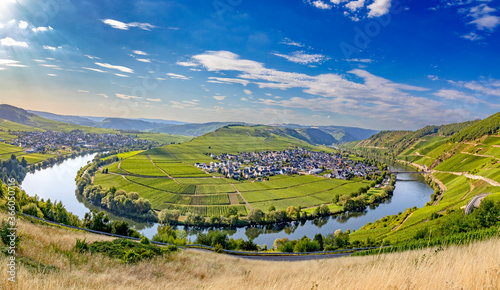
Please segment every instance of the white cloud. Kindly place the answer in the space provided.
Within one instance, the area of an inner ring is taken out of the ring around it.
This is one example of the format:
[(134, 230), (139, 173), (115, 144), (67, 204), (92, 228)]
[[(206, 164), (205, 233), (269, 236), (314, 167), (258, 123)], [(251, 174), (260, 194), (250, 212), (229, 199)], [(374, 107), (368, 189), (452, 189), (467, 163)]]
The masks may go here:
[(28, 27), (28, 23), (25, 21), (23, 21), (21, 20), (18, 25), (19, 28), (22, 29), (26, 29)]
[(153, 102), (161, 102), (161, 99), (157, 98), (157, 99), (146, 98), (146, 100)]
[(25, 65), (19, 63), (19, 61), (7, 59), (0, 59), (0, 68), (1, 70), (5, 70), (6, 69), (5, 67), (13, 67), (24, 68), (29, 67)]
[(460, 101), (465, 101), (469, 103), (476, 104), (481, 102), (483, 102), (475, 97), (471, 96), (459, 91), (454, 90), (442, 89), (437, 92), (433, 95), (449, 100)]
[(171, 77), (173, 79), (188, 80), (189, 80), (189, 78), (183, 75), (171, 73), (167, 73), (167, 76)]
[(346, 61), (351, 62), (369, 63), (375, 62), (371, 59), (361, 59), (355, 58), (353, 59), (346, 59)]
[(32, 28), (32, 31), (35, 32), (43, 32), (52, 31), (53, 29), (53, 28), (49, 26), (47, 27), (36, 27)]
[(435, 81), (439, 80), (439, 77), (434, 75), (428, 75), (427, 78), (433, 81)]
[(90, 59), (99, 59), (101, 58), (89, 55), (83, 55), (86, 57)]
[(353, 12), (359, 10), (359, 9), (364, 7), (365, 1), (366, 0), (359, 0), (355, 1), (351, 1), (344, 6)]
[(45, 67), (50, 68), (52, 68), (57, 69), (55, 68), (60, 68), (59, 66), (51, 64), (41, 64), (39, 65)]
[(307, 4), (308, 3), (313, 6), (320, 9), (331, 9), (332, 7), (332, 6), (326, 3), (321, 0), (307, 0)]
[(214, 99), (220, 101), (224, 100), (226, 97), (227, 96), (222, 96), (216, 95), (218, 96), (213, 96)]
[(461, 37), (468, 40), (475, 41), (483, 39), (483, 38), (484, 37), (480, 36), (474, 32), (470, 32), (470, 33), (463, 35)]
[(134, 27), (149, 31), (152, 29), (157, 28), (157, 27), (151, 24), (147, 23), (142, 23), (136, 22), (126, 23), (119, 21), (111, 19), (103, 19), (105, 20), (100, 20), (105, 24), (109, 25), (113, 28), (123, 30), (129, 30), (129, 28)]
[(85, 90), (77, 90), (78, 93), (89, 93), (89, 91)]
[(130, 76), (126, 75), (115, 73), (116, 76), (128, 78)]
[(137, 55), (139, 55), (148, 56), (149, 54), (143, 51), (137, 50), (133, 50), (132, 52)]
[(284, 38), (282, 42), (280, 43), (285, 44), (291, 46), (302, 47), (306, 46), (305, 45), (301, 43), (293, 41), (292, 40), (288, 38)]
[(391, 0), (373, 0), (375, 1), (371, 4), (366, 7), (370, 10), (368, 14), (368, 17), (378, 17), (384, 15), (388, 13), (391, 6)]
[(136, 60), (140, 62), (150, 63), (152, 61), (149, 59), (141, 59), (137, 58)]
[(469, 10), (469, 16), (475, 19), (468, 24), (475, 24), (478, 30), (486, 30), (493, 31), (500, 23), (500, 17), (490, 14), (497, 11), (495, 9), (490, 7), (486, 4), (482, 4), (474, 7)]
[(175, 64), (182, 66), (189, 67), (197, 67), (198, 65), (198, 64), (191, 62), (183, 62), (179, 61)]
[[(443, 111), (447, 110), (443, 103), (427, 98), (414, 96), (406, 91), (427, 91), (428, 89), (401, 83), (396, 83), (384, 78), (372, 74), (362, 69), (354, 69), (346, 73), (363, 79), (360, 83), (351, 80), (345, 75), (331, 73), (316, 75), (281, 71), (267, 68), (262, 63), (242, 58), (238, 55), (227, 51), (209, 51), (191, 57), (192, 61), (209, 71), (218, 72), (236, 72), (237, 76), (233, 82), (252, 83), (262, 88), (286, 90), (291, 89), (300, 89), (309, 97), (295, 97), (291, 99), (276, 100), (272, 99), (261, 99), (260, 102), (269, 106), (277, 106), (295, 108), (306, 108), (314, 111), (341, 114), (348, 114), (366, 119), (371, 119), (386, 123), (397, 122), (402, 127), (414, 127), (427, 124), (431, 121), (443, 122)], [(467, 116), (471, 112), (465, 111), (459, 116)], [(220, 81), (220, 78), (211, 77), (209, 80)]]
[(243, 86), (247, 86), (250, 82), (251, 81), (235, 78), (227, 78), (213, 77), (209, 77), (210, 82), (209, 80), (208, 82), (217, 83), (225, 83), (229, 84), (233, 83), (242, 84)]
[(49, 76), (53, 77), (57, 77), (59, 75), (55, 74), (46, 74)]
[(244, 92), (248, 95), (252, 95), (252, 91), (251, 91), (247, 89), (245, 89)]
[(82, 67), (82, 69), (84, 69), (97, 72), (103, 73), (107, 73), (108, 72), (98, 69), (94, 68)]
[(248, 99), (243, 97), (239, 100), (244, 101), (248, 101)]
[(43, 45), (43, 49), (55, 51), (55, 50), (63, 48), (61, 47), (63, 46), (54, 47), (46, 45)]
[(7, 37), (0, 40), (0, 44), (4, 46), (14, 46), (23, 47), (27, 48), (29, 43), (21, 41), (17, 41), (9, 37)]
[(135, 72), (131, 69), (123, 66), (118, 66), (105, 63), (101, 63), (97, 62), (95, 64), (97, 65), (105, 68), (118, 70), (125, 73), (133, 73)]
[(493, 82), (487, 83), (490, 87), (487, 86), (476, 81), (472, 81), (470, 82), (460, 83), (463, 87), (468, 88), (468, 89), (480, 92), (484, 94), (497, 96), (500, 97), (500, 89), (497, 89), (498, 85), (494, 85), (497, 83)]
[(115, 94), (117, 98), (128, 100), (133, 99), (143, 99), (140, 97), (132, 96), (128, 95), (120, 94)]
[(96, 95), (101, 96), (105, 98), (110, 98), (105, 94), (98, 94)]
[(290, 55), (286, 55), (277, 53), (272, 53), (275, 55), (284, 58), (289, 61), (292, 62), (301, 64), (322, 63), (325, 61), (329, 60), (329, 57), (319, 54), (308, 54), (303, 51), (296, 51)]

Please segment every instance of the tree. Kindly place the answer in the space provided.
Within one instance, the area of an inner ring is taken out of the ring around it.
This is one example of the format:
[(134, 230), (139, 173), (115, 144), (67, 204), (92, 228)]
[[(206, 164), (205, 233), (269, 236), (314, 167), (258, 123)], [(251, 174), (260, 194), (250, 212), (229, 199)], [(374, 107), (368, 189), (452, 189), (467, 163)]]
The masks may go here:
[(277, 210), (276, 209), (274, 205), (271, 205), (268, 210), (270, 212)]
[(248, 217), (248, 221), (249, 219), (250, 223), (258, 224), (261, 223), (264, 218), (264, 214), (262, 210), (258, 209), (252, 209), (249, 214)]
[(289, 206), (286, 211), (287, 217), (293, 220), (297, 220), (300, 216), (300, 212), (299, 212), (298, 208), (297, 208), (293, 206)]

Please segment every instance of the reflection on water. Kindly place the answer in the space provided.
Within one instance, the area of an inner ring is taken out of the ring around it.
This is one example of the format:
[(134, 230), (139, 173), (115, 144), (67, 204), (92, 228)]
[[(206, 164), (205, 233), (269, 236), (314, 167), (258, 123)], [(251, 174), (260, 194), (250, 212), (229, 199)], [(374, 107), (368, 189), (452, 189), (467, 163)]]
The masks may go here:
[[(377, 204), (369, 205), (363, 212), (350, 212), (338, 214), (334, 216), (305, 221), (301, 221), (271, 225), (227, 229), (217, 229), (227, 233), (231, 238), (253, 239), (254, 243), (272, 245), (276, 238), (288, 237), (290, 239), (296, 239), (306, 236), (313, 238), (315, 234), (320, 233), (324, 235), (331, 233), (338, 229), (345, 230), (349, 229), (356, 230), (369, 222), (373, 222), (387, 215), (394, 215), (414, 206), (421, 207), (425, 205), (433, 191), (425, 182), (423, 176), (419, 174), (398, 174), (393, 196)], [(82, 197), (75, 193), (76, 189), (75, 177), (78, 170), (92, 160), (94, 155), (88, 155), (65, 161), (52, 167), (32, 173), (28, 173), (22, 185), (23, 189), (30, 195), (37, 195), (41, 198), (61, 201), (67, 209), (82, 218), (91, 209), (103, 210), (84, 201)], [(108, 213), (111, 220), (125, 220), (133, 227), (147, 237), (152, 238), (157, 231), (158, 224), (144, 223), (121, 217)], [(188, 239), (194, 240), (197, 234), (209, 230), (179, 226), (178, 229), (185, 229), (188, 235)], [(411, 168), (396, 164), (391, 164), (390, 169), (394, 171), (405, 171)]]

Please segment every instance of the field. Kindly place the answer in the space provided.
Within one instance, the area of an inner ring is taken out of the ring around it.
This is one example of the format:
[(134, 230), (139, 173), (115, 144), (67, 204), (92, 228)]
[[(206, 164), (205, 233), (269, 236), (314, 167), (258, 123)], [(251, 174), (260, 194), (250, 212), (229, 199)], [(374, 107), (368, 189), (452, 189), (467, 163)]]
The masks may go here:
[[(235, 207), (244, 215), (250, 210), (244, 206), (244, 198), (253, 207), (267, 212), (270, 205), (274, 205), (276, 209), (283, 210), (290, 206), (306, 208), (327, 204), (338, 210), (337, 206), (331, 203), (335, 196), (352, 194), (370, 183), (360, 180), (348, 181), (329, 179), (307, 175), (285, 176), (271, 176), (268, 182), (240, 181), (221, 177), (218, 173), (207, 173), (195, 167), (195, 163), (216, 161), (210, 157), (208, 153), (235, 153), (245, 151), (268, 150), (281, 150), (294, 146), (301, 146), (311, 149), (315, 148), (303, 141), (276, 135), (261, 127), (231, 127), (231, 129), (223, 128), (182, 144), (173, 144), (142, 152), (121, 153), (121, 161), (105, 166), (110, 173), (106, 176), (97, 172), (94, 182), (95, 185), (101, 185), (105, 188), (115, 187), (121, 189), (138, 192), (140, 196), (150, 200), (154, 210), (171, 209), (179, 209), (181, 213), (194, 212), (208, 217), (225, 211), (229, 207)], [(233, 194), (232, 205), (228, 194)]]
[[(64, 229), (33, 223), (20, 219), (18, 225), (23, 234), (21, 241), (22, 251), (19, 258), (30, 263), (18, 263), (16, 285), (8, 281), (7, 265), (10, 257), (4, 255), (0, 255), (0, 284), (7, 289), (181, 289), (311, 289), (460, 289), (499, 289), (500, 281), (498, 258), (500, 254), (500, 239), (495, 239), (473, 243), (467, 246), (452, 246), (439, 249), (433, 248), (367, 257), (347, 257), (295, 262), (277, 262), (246, 259), (196, 250), (182, 250), (176, 254), (132, 264), (125, 264), (118, 260), (99, 254), (78, 253), (73, 250), (76, 238), (90, 242), (112, 239), (104, 236)], [(5, 218), (6, 214), (0, 212), (0, 218)]]

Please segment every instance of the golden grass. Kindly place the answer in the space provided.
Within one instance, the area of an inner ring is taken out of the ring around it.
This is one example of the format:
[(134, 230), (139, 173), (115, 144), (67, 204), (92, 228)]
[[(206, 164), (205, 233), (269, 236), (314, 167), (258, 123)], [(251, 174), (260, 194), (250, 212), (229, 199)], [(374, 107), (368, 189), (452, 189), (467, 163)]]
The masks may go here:
[(206, 289), (500, 289), (500, 242), (498, 238), (476, 243), (469, 246), (451, 247), (436, 252), (434, 248), (400, 253), (363, 257), (348, 257), (333, 259), (296, 262), (270, 262), (237, 258), (213, 253), (190, 250), (133, 265), (125, 265), (116, 260), (99, 255), (79, 254), (68, 255), (77, 238), (87, 237), (87, 241), (104, 240), (109, 238), (95, 235), (31, 224), (27, 222), (21, 222), (19, 226), (23, 231), (24, 236), (21, 243), (23, 257), (28, 257), (32, 260), (56, 266), (59, 270), (45, 274), (22, 267), (18, 268), (16, 284), (10, 283), (6, 272), (7, 256), (0, 255), (0, 289), (197, 289), (201, 288)]

